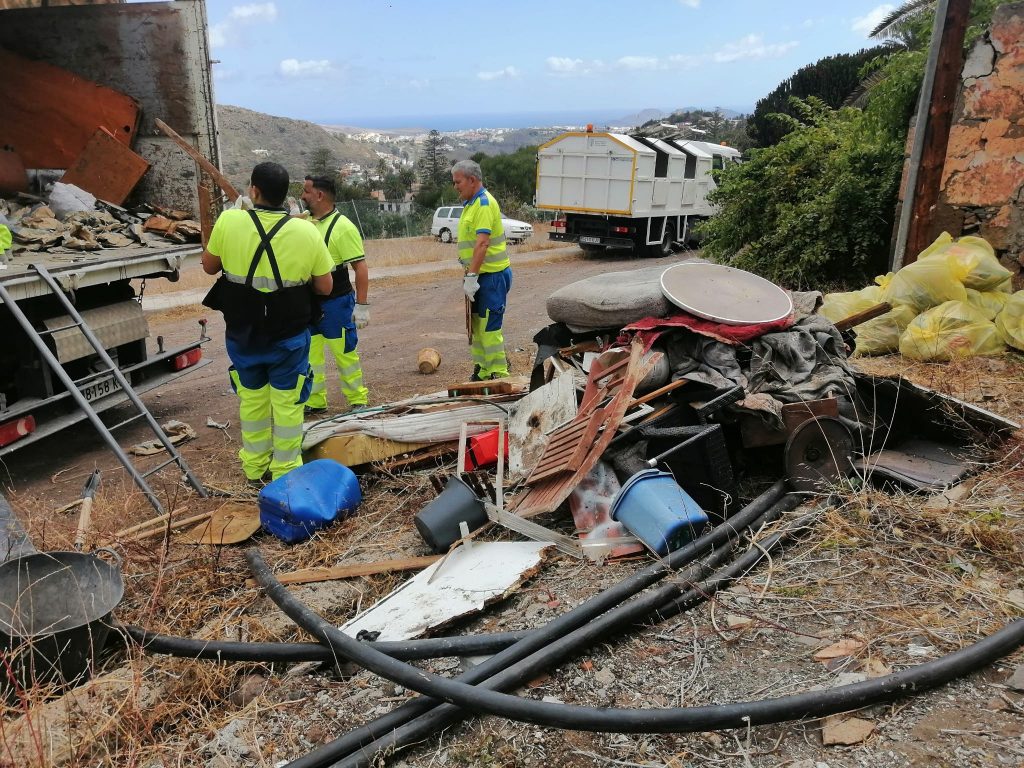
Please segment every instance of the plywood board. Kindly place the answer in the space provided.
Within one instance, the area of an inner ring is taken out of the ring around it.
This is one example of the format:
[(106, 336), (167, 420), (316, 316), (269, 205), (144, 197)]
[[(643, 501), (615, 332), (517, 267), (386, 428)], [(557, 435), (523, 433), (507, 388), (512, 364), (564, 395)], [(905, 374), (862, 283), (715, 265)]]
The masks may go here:
[(511, 408), (508, 423), (509, 445), (509, 473), (510, 483), (514, 483), (523, 478), (535, 467), (549, 440), (548, 434), (560, 425), (573, 419), (577, 410), (576, 395), (572, 372), (563, 370), (550, 382), (529, 393)]
[(535, 542), (488, 542), (460, 546), (444, 559), (428, 567), (377, 603), (341, 627), (341, 631), (355, 638), (360, 631), (379, 632), (378, 640), (403, 640), (415, 638), (464, 616), (480, 611), (490, 604), (507, 596), (540, 567), (544, 551), (550, 544)]
[(0, 77), (0, 104), (4, 105), (4, 118), (0, 122), (0, 145), (9, 145), (19, 154), (27, 168), (69, 168), (82, 152), (99, 127), (106, 128), (122, 145), (131, 146), (138, 127), (140, 112), (138, 104), (128, 96), (55, 66), (22, 57), (0, 48), (0, 72), (17, 73), (17, 77)]
[(306, 453), (306, 460), (329, 458), (349, 467), (388, 459), (406, 454), (427, 447), (431, 443), (417, 442), (397, 441), (361, 433), (335, 435), (316, 445)]
[(150, 167), (149, 163), (115, 138), (110, 132), (103, 128), (98, 128), (81, 153), (61, 179), (64, 183), (73, 184), (102, 200), (118, 205), (122, 204)]

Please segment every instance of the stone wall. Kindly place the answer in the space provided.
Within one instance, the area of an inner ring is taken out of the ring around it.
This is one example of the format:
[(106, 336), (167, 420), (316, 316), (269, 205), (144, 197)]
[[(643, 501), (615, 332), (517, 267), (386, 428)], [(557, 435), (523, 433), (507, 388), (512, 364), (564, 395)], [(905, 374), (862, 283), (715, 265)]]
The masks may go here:
[(963, 68), (961, 89), (956, 104), (942, 177), (940, 196), (929, 227), (933, 237), (945, 230), (954, 235), (977, 234), (989, 241), (1003, 257), (1003, 262), (1019, 273), (1024, 262), (1024, 1), (1001, 6), (996, 10), (990, 31), (976, 42)]

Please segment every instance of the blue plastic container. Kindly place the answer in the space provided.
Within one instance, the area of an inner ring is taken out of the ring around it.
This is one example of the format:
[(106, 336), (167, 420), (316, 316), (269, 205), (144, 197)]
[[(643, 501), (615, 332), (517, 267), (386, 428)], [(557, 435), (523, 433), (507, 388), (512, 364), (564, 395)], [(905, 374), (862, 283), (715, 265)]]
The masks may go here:
[(260, 521), (263, 528), (287, 543), (296, 543), (310, 538), (314, 532), (352, 513), (361, 501), (361, 491), (355, 474), (347, 467), (331, 459), (320, 459), (305, 464), (266, 485), (259, 494)]
[(708, 521), (708, 516), (686, 492), (678, 485), (671, 474), (655, 469), (646, 469), (635, 474), (624, 483), (612, 503), (611, 517), (620, 522), (649, 548), (660, 556), (664, 556), (688, 543), (698, 536)]

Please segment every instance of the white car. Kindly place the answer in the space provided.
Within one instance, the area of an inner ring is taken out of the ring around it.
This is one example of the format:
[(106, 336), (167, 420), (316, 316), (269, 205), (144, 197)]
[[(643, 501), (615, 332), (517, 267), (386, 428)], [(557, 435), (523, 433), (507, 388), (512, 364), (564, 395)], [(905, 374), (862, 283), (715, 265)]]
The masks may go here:
[[(431, 234), (447, 244), (457, 238), (458, 221), (463, 209), (462, 205), (453, 207), (441, 207), (436, 210), (431, 224)], [(530, 224), (518, 220), (502, 217), (502, 222), (507, 243), (512, 244), (522, 243), (531, 237), (534, 231)]]

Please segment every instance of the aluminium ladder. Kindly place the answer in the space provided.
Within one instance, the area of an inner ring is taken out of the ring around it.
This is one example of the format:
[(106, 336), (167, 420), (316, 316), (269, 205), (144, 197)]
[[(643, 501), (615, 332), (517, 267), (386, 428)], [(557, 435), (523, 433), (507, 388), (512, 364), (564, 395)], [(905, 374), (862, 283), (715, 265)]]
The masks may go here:
[[(116, 455), (157, 512), (163, 514), (163, 506), (145, 479), (172, 464), (176, 464), (187, 479), (190, 486), (203, 498), (207, 493), (201, 482), (197, 479), (181, 455), (131, 386), (129, 382), (51, 274), (41, 265), (32, 263), (31, 268), (37, 273), (63, 305), (72, 322), (57, 328), (38, 331), (0, 282), (0, 296), (50, 368), (57, 376), (108, 445)], [(107, 369), (91, 373), (77, 380), (73, 380), (47, 345), (43, 337), (73, 328), (78, 328)], [(140, 472), (112, 435), (112, 431), (141, 419), (145, 421), (171, 458), (144, 472)], [(138, 413), (108, 428), (80, 389), (89, 382), (111, 373)]]

